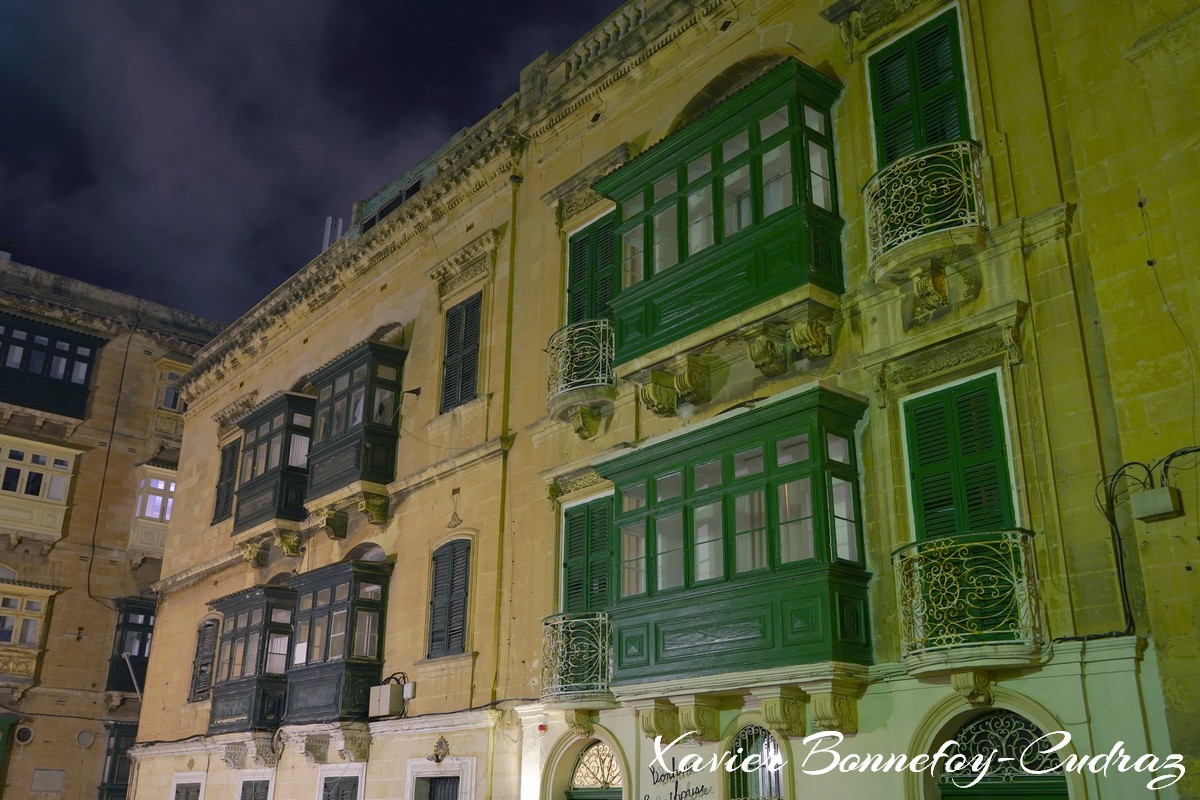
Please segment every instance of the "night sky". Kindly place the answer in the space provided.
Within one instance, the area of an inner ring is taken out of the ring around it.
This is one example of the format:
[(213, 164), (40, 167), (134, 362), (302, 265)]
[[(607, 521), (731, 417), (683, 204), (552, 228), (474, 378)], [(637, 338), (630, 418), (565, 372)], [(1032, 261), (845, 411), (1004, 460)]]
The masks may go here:
[(515, 93), (520, 70), (544, 51), (562, 52), (615, 9), (620, 0), (510, 0), (506, 2), (356, 0), (0, 0), (0, 238), (13, 239), (13, 260), (177, 307), (222, 322), (231, 322), (319, 253), (326, 216), (349, 218), (352, 201), (366, 198)]

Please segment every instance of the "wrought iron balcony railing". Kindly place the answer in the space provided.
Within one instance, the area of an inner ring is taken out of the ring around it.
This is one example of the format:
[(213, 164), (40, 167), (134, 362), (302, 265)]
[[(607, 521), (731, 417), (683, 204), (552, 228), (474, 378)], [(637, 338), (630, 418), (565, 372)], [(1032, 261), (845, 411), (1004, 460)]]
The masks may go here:
[(1021, 529), (942, 536), (916, 542), (894, 552), (893, 559), (898, 588), (902, 656), (909, 657), (935, 651), (945, 651), (989, 645), (1018, 645), (1028, 651), (1038, 651), (1044, 642), (1032, 534)]
[(878, 280), (882, 257), (897, 247), (931, 233), (962, 228), (987, 229), (981, 163), (981, 149), (978, 143), (970, 141), (956, 141), (933, 146), (900, 158), (875, 174), (864, 188), (868, 252), (868, 266), (872, 276)]
[(564, 394), (577, 390), (596, 387), (609, 388), (615, 386), (615, 377), (613, 369), (614, 351), (614, 342), (611, 322), (606, 319), (597, 319), (567, 325), (555, 332), (550, 338), (547, 348), (549, 356), (548, 379), (548, 404), (552, 409)]
[(542, 684), (542, 700), (593, 699), (608, 696), (612, 672), (611, 659), (611, 624), (606, 611), (555, 615), (546, 618), (543, 623)]

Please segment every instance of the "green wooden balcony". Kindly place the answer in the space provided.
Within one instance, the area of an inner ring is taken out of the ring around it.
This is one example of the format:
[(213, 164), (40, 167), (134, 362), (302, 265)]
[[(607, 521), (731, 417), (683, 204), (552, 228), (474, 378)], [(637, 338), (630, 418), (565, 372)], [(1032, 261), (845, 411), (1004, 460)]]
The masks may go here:
[(608, 700), (612, 671), (611, 624), (607, 612), (586, 612), (551, 615), (543, 621), (542, 702)]
[(875, 282), (881, 284), (897, 283), (908, 277), (912, 269), (922, 267), (933, 261), (946, 261), (970, 255), (982, 248), (988, 227), (983, 189), (982, 155), (979, 143), (964, 140), (935, 145), (897, 159), (874, 175), (864, 189), (869, 272)]
[(1045, 643), (1032, 533), (1021, 529), (940, 536), (912, 543), (892, 553), (897, 584), (902, 657), (910, 674), (1027, 664), (1039, 656)]

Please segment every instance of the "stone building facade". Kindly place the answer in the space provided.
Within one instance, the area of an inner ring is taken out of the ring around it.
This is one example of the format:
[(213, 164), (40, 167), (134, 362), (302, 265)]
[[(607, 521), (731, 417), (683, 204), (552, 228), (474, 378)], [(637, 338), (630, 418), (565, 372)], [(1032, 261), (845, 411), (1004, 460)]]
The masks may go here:
[(159, 578), (168, 521), (174, 508), (175, 477), (183, 427), (183, 402), (173, 384), (191, 366), (191, 354), (220, 331), (220, 326), (189, 314), (7, 260), (0, 262), (0, 738), (5, 798), (126, 797), (130, 763), (125, 753), (134, 740), (148, 656), (152, 648), (156, 611), (151, 584)]
[[(1196, 797), (1195, 522), (1196, 283), (1185, 271), (1195, 232), (1195, 110), (1179, 102), (1196, 71), (1197, 11), (1183, 2), (1117, 4), (844, 0), (828, 2), (630, 1), (564, 53), (529, 64), (515, 96), (355, 209), (350, 231), (198, 353), (180, 388), (189, 404), (177, 499), (159, 590), (158, 628), (135, 755), (137, 798), (610, 798), (989, 797)], [(1019, 754), (1046, 733), (1061, 750), (996, 764), (977, 785), (939, 769), (820, 772), (809, 733), (840, 734), (840, 755), (931, 753), (953, 738), (966, 755)], [(1143, 771), (1080, 769), (1079, 756), (1109, 753), (1118, 742)], [(680, 770), (726, 754), (755, 757), (745, 770)]]

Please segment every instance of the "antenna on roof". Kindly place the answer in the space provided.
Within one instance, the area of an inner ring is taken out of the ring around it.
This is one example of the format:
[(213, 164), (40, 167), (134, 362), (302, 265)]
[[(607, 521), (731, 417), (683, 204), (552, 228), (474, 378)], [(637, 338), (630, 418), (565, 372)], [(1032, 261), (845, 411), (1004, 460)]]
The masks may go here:
[(330, 216), (326, 218), (324, 233), (324, 240), (322, 250), (328, 249), (332, 243), (341, 237), (343, 222), (342, 218), (337, 218)]

